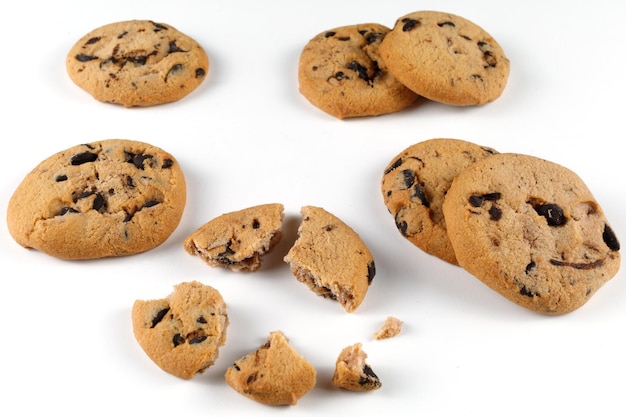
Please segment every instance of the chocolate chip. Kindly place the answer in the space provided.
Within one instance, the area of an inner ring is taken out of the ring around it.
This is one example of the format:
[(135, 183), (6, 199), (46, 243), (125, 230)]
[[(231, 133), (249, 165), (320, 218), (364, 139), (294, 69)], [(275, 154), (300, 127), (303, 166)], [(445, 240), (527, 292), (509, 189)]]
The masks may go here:
[(80, 62), (87, 62), (98, 59), (98, 57), (91, 55), (81, 54), (77, 54), (74, 58)]
[(540, 296), (539, 294), (528, 289), (527, 287), (523, 286), (520, 289), (520, 294), (524, 296), (531, 297)]
[(178, 47), (175, 40), (171, 41), (170, 41), (169, 45), (168, 54), (171, 53), (184, 52), (186, 52), (179, 47)]
[(149, 201), (145, 202), (142, 208), (147, 208), (152, 207), (158, 204), (160, 204), (160, 202), (156, 200), (147, 200)]
[(401, 158), (399, 158), (385, 170), (384, 174), (387, 174), (394, 170), (402, 165), (403, 161)]
[(183, 64), (175, 64), (175, 65), (171, 67), (166, 75), (165, 79), (166, 83), (170, 75), (172, 75), (183, 70)]
[(254, 219), (252, 225), (253, 229), (257, 229), (260, 228), (260, 221), (259, 223), (258, 219)]
[(335, 78), (339, 81), (343, 80), (345, 78), (349, 78), (347, 77), (346, 77), (344, 72), (340, 71), (335, 74)]
[(402, 173), (403, 181), (406, 189), (408, 189), (412, 187), (415, 182), (416, 178), (417, 177), (415, 172), (414, 171), (409, 169), (406, 169), (402, 171)]
[(348, 36), (342, 36), (344, 37), (339, 37), (338, 40), (341, 41), (349, 41), (351, 38)]
[(336, 33), (335, 31), (329, 31), (325, 33), (324, 37), (329, 38), (329, 37), (333, 37)]
[(420, 23), (418, 20), (409, 18), (405, 18), (401, 20), (403, 24), (402, 28), (402, 31), (406, 32), (414, 29), (420, 25)]
[(502, 215), (502, 211), (494, 205), (489, 209), (490, 219), (495, 221), (499, 221), (501, 219)]
[(588, 270), (598, 268), (602, 266), (604, 262), (602, 259), (587, 263), (583, 263), (567, 262), (553, 259), (549, 262), (555, 266), (564, 266), (571, 267), (575, 269), (584, 270)]
[(372, 282), (376, 273), (376, 269), (374, 261), (371, 261), (368, 265), (367, 267), (368, 271), (367, 276), (368, 282), (368, 286)]
[(161, 168), (164, 169), (165, 169), (169, 168), (173, 166), (174, 162), (172, 159), (167, 158), (167, 159), (164, 160)]
[(101, 212), (105, 207), (105, 200), (103, 196), (99, 193), (96, 193), (96, 196), (93, 202), (92, 208), (97, 211)]
[(86, 43), (86, 45), (91, 45), (96, 43), (100, 41), (101, 37), (91, 37)]
[(195, 336), (190, 339), (188, 343), (191, 344), (198, 344), (203, 342), (209, 337), (206, 335), (198, 335), (200, 336)]
[(482, 196), (484, 200), (489, 201), (496, 201), (500, 199), (501, 197), (501, 193), (497, 192), (492, 192), (494, 193), (489, 193), (485, 194)]
[(399, 222), (396, 215), (396, 219), (395, 224), (397, 228), (403, 236), (408, 237), (408, 225), (406, 221), (403, 220)]
[(58, 182), (62, 182), (67, 180), (68, 179), (67, 175), (57, 175), (59, 176), (55, 177), (55, 181)]
[(456, 25), (451, 21), (446, 21), (444, 22), (443, 22), (436, 24), (440, 27), (448, 26), (452, 27), (456, 27)]
[(195, 77), (197, 78), (201, 78), (205, 76), (206, 72), (203, 68), (197, 68), (195, 71)]
[(416, 184), (413, 188), (413, 193), (411, 197), (414, 198), (418, 198), (422, 205), (423, 205), (428, 208), (430, 207), (430, 204), (428, 200), (424, 191), (424, 185), (422, 184)]
[(59, 213), (60, 216), (62, 216), (66, 214), (67, 213), (78, 213), (78, 211), (70, 207), (62, 207)]
[(121, 33), (117, 36), (117, 39), (121, 39), (125, 37), (128, 33), (128, 31), (125, 31)]
[(145, 160), (153, 158), (153, 155), (136, 154), (128, 152), (125, 152), (126, 163), (127, 162), (132, 163), (137, 168), (141, 170), (145, 169), (144, 168), (144, 162)]
[(604, 241), (611, 250), (615, 251), (619, 251), (620, 249), (620, 244), (614, 232), (609, 226), (605, 224), (604, 230), (602, 236)]
[(183, 336), (179, 334), (175, 334), (172, 341), (174, 345), (174, 347), (176, 347), (184, 343), (185, 341), (184, 337)]
[(541, 204), (539, 205), (533, 205), (533, 207), (537, 213), (541, 216), (545, 217), (549, 226), (555, 227), (564, 225), (567, 220), (565, 216), (562, 208), (555, 204)]
[(525, 272), (527, 275), (536, 267), (536, 263), (533, 261), (532, 261), (528, 264), (527, 265), (525, 269)]
[(169, 311), (170, 310), (169, 307), (159, 311), (153, 319), (152, 321), (151, 328), (154, 328), (157, 324), (161, 322), (165, 316)]
[(356, 72), (359, 78), (367, 82), (371, 85), (376, 78), (380, 75), (381, 71), (376, 61), (373, 62), (373, 72), (371, 76), (369, 74), (368, 68), (364, 66), (357, 61), (351, 61), (347, 66), (347, 68)]
[(476, 207), (476, 208), (481, 207), (484, 201), (483, 197), (478, 195), (471, 195), (468, 200), (471, 206)]
[(96, 161), (99, 155), (91, 152), (84, 152), (73, 156), (70, 161), (72, 166), (73, 165), (75, 166), (79, 165), (83, 165), (82, 164)]
[(200, 316), (196, 321), (199, 323), (203, 324), (207, 324), (207, 320), (203, 317), (205, 316)]
[(153, 30), (155, 31), (153, 32), (158, 32), (162, 30), (166, 30), (170, 29), (168, 27), (164, 25), (159, 23), (151, 22), (155, 27)]
[(385, 36), (381, 33), (373, 32), (367, 32), (365, 30), (363, 34), (367, 44), (369, 45), (374, 43)]

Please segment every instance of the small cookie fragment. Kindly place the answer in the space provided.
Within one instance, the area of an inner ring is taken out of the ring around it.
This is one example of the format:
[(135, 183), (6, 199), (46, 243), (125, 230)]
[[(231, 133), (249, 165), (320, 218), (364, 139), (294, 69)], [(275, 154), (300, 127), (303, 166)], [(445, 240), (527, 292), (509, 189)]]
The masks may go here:
[(476, 162), (458, 175), (450, 187), (443, 204), (443, 209), (450, 239), (460, 265), (485, 284), (509, 300), (532, 311), (553, 315), (571, 312), (585, 304), (597, 290), (614, 276), (620, 268), (620, 244), (601, 207), (580, 177), (570, 170), (553, 162), (527, 155), (510, 153), (494, 155)]
[(374, 335), (374, 339), (377, 340), (392, 338), (400, 334), (402, 327), (403, 322), (397, 318), (392, 316), (388, 316), (385, 321), (381, 327)]
[(380, 46), (380, 53), (390, 72), (401, 82), (414, 92), (428, 99), (450, 105), (462, 106), (481, 105), (495, 100), (501, 95), (507, 83), (510, 69), (510, 63), (502, 48), (491, 35), (474, 23), (462, 17), (447, 13), (435, 11), (417, 11), (398, 18), (393, 28), (385, 37)]
[(143, 142), (119, 139), (109, 139), (75, 146), (48, 157), (27, 174), (15, 191), (8, 204), (7, 221), (10, 233), (17, 243), (27, 248), (32, 248), (61, 259), (89, 259), (129, 255), (147, 251), (163, 243), (178, 226), (186, 204), (186, 183), (181, 167), (172, 155), (157, 147)]
[(275, 331), (270, 333), (266, 343), (253, 352), (241, 358), (228, 368), (225, 374), (226, 382), (237, 392), (255, 401), (268, 405), (296, 405), (298, 400), (313, 388), (316, 383), (316, 370), (306, 359), (298, 354), (281, 331)]
[(108, 24), (93, 30), (85, 35), (72, 46), (66, 57), (66, 69), (69, 76), (74, 83), (100, 101), (122, 105), (126, 107), (143, 106), (151, 106), (180, 100), (198, 87), (206, 78), (209, 68), (209, 59), (204, 49), (193, 39), (169, 25), (148, 20), (131, 20)]
[(378, 389), (382, 386), (380, 379), (373, 371), (369, 364), (366, 363), (367, 354), (363, 351), (361, 342), (344, 348), (338, 356), (332, 380), (333, 385), (352, 391), (370, 391)]
[(357, 233), (340, 219), (322, 208), (311, 206), (305, 206), (301, 208), (302, 221), (299, 227), (297, 240), (284, 258), (285, 262), (289, 263), (292, 272), (299, 282), (304, 283), (316, 294), (339, 302), (344, 309), (350, 313), (356, 310), (365, 297), (376, 272), (373, 256), (363, 241)]
[(176, 285), (173, 292), (165, 299), (135, 301), (132, 310), (132, 321), (134, 334), (139, 344), (150, 359), (166, 372), (184, 379), (190, 379), (213, 365), (219, 355), (219, 348), (225, 344), (229, 321), (226, 305), (221, 295), (215, 288), (193, 281)]
[(276, 203), (260, 205), (223, 214), (206, 223), (188, 236), (183, 244), (186, 251), (192, 255), (196, 255), (209, 265), (223, 267), (235, 271), (257, 271), (261, 266), (264, 255), (272, 251), (279, 242), (282, 236), (281, 228), (284, 215), (284, 206)]
[(381, 183), (381, 190), (384, 203), (394, 219), (396, 227), (403, 237), (425, 252), (454, 265), (458, 264), (448, 236), (442, 205), (446, 194), (455, 176), (474, 162), (498, 153), (496, 150), (467, 141), (448, 138), (435, 138), (413, 144), (392, 159), (385, 169)]
[(378, 49), (381, 42), (390, 29), (380, 24), (366, 23), (339, 27), (322, 32), (311, 39), (303, 49), (299, 59), (298, 76), (300, 92), (309, 102), (327, 113), (340, 119), (365, 116), (375, 116), (401, 110), (412, 104), (419, 96), (402, 84), (389, 72), (380, 56)]

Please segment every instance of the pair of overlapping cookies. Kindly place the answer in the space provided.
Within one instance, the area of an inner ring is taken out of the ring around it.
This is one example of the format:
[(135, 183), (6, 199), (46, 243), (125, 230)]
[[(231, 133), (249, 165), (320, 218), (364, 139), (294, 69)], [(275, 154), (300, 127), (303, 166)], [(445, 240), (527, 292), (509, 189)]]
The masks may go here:
[(568, 313), (584, 305), (596, 291), (616, 274), (620, 266), (620, 244), (601, 207), (580, 177), (564, 166), (529, 155), (499, 152), (494, 149), (463, 140), (439, 138), (417, 143), (400, 152), (385, 168), (382, 179), (382, 197), (402, 236), (424, 251), (449, 263), (461, 266), (488, 286), (516, 304), (536, 312), (552, 315)]
[(441, 103), (457, 106), (481, 105), (496, 100), (502, 93), (508, 81), (510, 63), (501, 46), (480, 26), (460, 16), (436, 11), (417, 11), (398, 18), (392, 29), (377, 23), (358, 24), (340, 27), (322, 32), (310, 40), (300, 54), (298, 74), (299, 90), (309, 102), (329, 114), (341, 119), (362, 116), (374, 116), (400, 111), (410, 106), (420, 97)]

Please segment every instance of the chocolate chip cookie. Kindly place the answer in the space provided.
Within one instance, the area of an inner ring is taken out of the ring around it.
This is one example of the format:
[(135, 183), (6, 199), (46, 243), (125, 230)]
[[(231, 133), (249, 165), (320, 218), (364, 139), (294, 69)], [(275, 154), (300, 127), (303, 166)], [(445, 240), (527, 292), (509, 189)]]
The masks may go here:
[(384, 202), (393, 217), (397, 228), (403, 237), (424, 251), (454, 265), (458, 264), (446, 230), (446, 224), (442, 209), (444, 198), (455, 176), (467, 167), (478, 160), (498, 153), (494, 149), (459, 139), (437, 138), (419, 142), (410, 146), (393, 158), (384, 171), (381, 188)]
[(356, 232), (340, 219), (322, 208), (311, 206), (305, 206), (301, 208), (302, 220), (298, 230), (298, 238), (284, 258), (297, 280), (307, 285), (316, 294), (337, 301), (349, 313), (355, 311), (364, 299), (375, 275), (375, 265), (373, 257), (367, 246)]
[(208, 55), (198, 42), (168, 24), (158, 23), (148, 20), (131, 20), (108, 24), (93, 30), (78, 40), (69, 51), (66, 58), (66, 66), (67, 72), (72, 81), (99, 101), (120, 104), (126, 107), (141, 106), (151, 106), (180, 100), (194, 90), (206, 79), (209, 68)]
[(315, 387), (317, 373), (314, 366), (289, 345), (289, 341), (281, 331), (275, 331), (270, 333), (266, 342), (255, 351), (237, 360), (226, 370), (225, 377), (227, 384), (237, 392), (257, 402), (268, 405), (296, 405), (299, 399)]
[(337, 358), (332, 379), (332, 384), (337, 387), (352, 391), (358, 391), (362, 392), (375, 390), (381, 388), (382, 384), (379, 378), (374, 372), (371, 367), (366, 361), (367, 355), (363, 349), (361, 343), (357, 343), (346, 347), (342, 350)]
[(491, 35), (474, 23), (462, 17), (447, 13), (435, 11), (418, 11), (400, 17), (380, 44), (380, 54), (388, 69), (399, 81), (418, 94), (431, 100), (451, 105), (464, 106), (485, 104), (499, 98), (507, 84), (510, 68), (510, 63), (502, 48)]
[(443, 204), (443, 210), (450, 239), (460, 265), (491, 288), (515, 303), (536, 312), (555, 315), (571, 312), (585, 304), (598, 289), (616, 274), (620, 266), (620, 244), (601, 207), (580, 177), (570, 170), (553, 162), (522, 154), (498, 154), (478, 161), (464, 170), (453, 180)]
[(178, 226), (186, 203), (186, 184), (182, 169), (176, 159), (169, 153), (153, 145), (132, 140), (110, 139), (75, 146), (48, 157), (27, 174), (10, 199), (7, 211), (8, 228), (15, 241), (26, 248), (32, 248), (56, 257), (66, 259), (89, 259), (136, 254), (152, 249), (164, 242)]
[(213, 365), (219, 355), (219, 348), (225, 344), (229, 321), (226, 305), (220, 293), (215, 288), (194, 281), (178, 284), (167, 298), (151, 300), (136, 300), (132, 308), (132, 324), (135, 337), (141, 347), (151, 360), (166, 372), (184, 379), (190, 379)]
[(298, 76), (300, 92), (310, 103), (329, 114), (340, 119), (352, 117), (381, 115), (401, 110), (412, 104), (418, 96), (398, 81), (388, 70), (379, 53), (379, 45), (390, 29), (380, 24), (370, 23), (344, 26), (325, 31), (312, 38), (302, 50), (299, 61)]
[(274, 249), (281, 239), (282, 235), (281, 227), (284, 216), (284, 208), (282, 204), (275, 203), (255, 206), (240, 210), (223, 214), (207, 222), (187, 237), (183, 244), (185, 249), (189, 254), (198, 256), (210, 266), (219, 266), (235, 271), (257, 271), (261, 266), (263, 257)]

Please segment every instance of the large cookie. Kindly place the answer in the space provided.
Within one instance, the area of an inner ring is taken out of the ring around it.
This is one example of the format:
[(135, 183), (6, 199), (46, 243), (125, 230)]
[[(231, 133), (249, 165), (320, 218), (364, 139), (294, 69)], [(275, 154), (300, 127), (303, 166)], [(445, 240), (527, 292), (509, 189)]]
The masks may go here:
[(399, 81), (418, 94), (434, 101), (457, 106), (479, 105), (493, 101), (501, 95), (508, 81), (510, 63), (503, 50), (493, 37), (476, 24), (464, 18), (452, 14), (434, 11), (418, 11), (403, 16), (397, 20), (391, 32), (387, 34), (380, 46), (380, 53), (389, 70)]
[(255, 206), (232, 212), (225, 213), (209, 221), (197, 229), (186, 238), (183, 244), (184, 248), (189, 254), (197, 256), (210, 266), (227, 268), (236, 271), (257, 271), (261, 266), (263, 257), (274, 249), (282, 237), (282, 223), (284, 216), (284, 208), (282, 204), (275, 203)]
[(533, 311), (548, 314), (561, 314), (570, 312), (585, 304), (599, 288), (617, 273), (620, 266), (620, 245), (601, 208), (585, 184), (575, 173), (560, 165), (532, 156), (517, 154), (498, 154), (476, 162), (457, 176), (448, 191), (443, 206), (449, 236), (460, 265), (491, 288), (510, 300)]
[(136, 300), (132, 308), (132, 322), (134, 334), (140, 346), (152, 361), (165, 371), (180, 378), (189, 379), (203, 372), (217, 360), (220, 347), (225, 344), (229, 321), (226, 305), (220, 293), (215, 288), (193, 281), (176, 285), (173, 292), (165, 299), (145, 300)]
[(418, 96), (398, 81), (387, 69), (379, 54), (379, 45), (390, 29), (380, 24), (370, 23), (345, 26), (322, 32), (310, 40), (301, 52), (298, 71), (299, 87), (301, 94), (317, 107), (329, 114), (341, 119), (351, 117), (379, 115), (398, 111), (407, 107), (415, 101)]
[(467, 167), (478, 160), (498, 153), (494, 149), (458, 139), (437, 138), (420, 142), (410, 146), (394, 157), (385, 169), (381, 186), (384, 203), (393, 217), (397, 228), (406, 239), (424, 251), (452, 264), (458, 264), (446, 230), (446, 224), (442, 209), (444, 198), (455, 176)]
[(73, 45), (66, 57), (66, 69), (72, 81), (99, 101), (120, 104), (126, 107), (141, 106), (149, 106), (176, 101), (186, 96), (200, 85), (207, 76), (209, 65), (208, 57), (204, 49), (193, 39), (169, 25), (148, 20), (131, 20), (107, 24), (86, 34)]
[(85, 259), (127, 255), (146, 251), (163, 243), (179, 224), (186, 202), (186, 183), (180, 166), (172, 155), (153, 145), (132, 140), (110, 139), (75, 146), (48, 157), (27, 174), (10, 199), (7, 212), (7, 224), (12, 237), (22, 246), (35, 249), (53, 256), (66, 259)]
[(362, 302), (375, 275), (375, 265), (373, 257), (367, 246), (356, 232), (340, 219), (322, 208), (311, 206), (305, 206), (301, 208), (302, 221), (299, 227), (297, 240), (284, 258), (297, 280), (305, 284), (316, 294), (337, 301), (349, 313), (355, 311)]
[(314, 367), (289, 344), (289, 340), (279, 331), (270, 332), (267, 342), (256, 350), (235, 361), (226, 371), (225, 378), (227, 384), (237, 392), (253, 400), (263, 404), (276, 406), (285, 405), (296, 405), (299, 399), (307, 393), (315, 386), (317, 373)]

